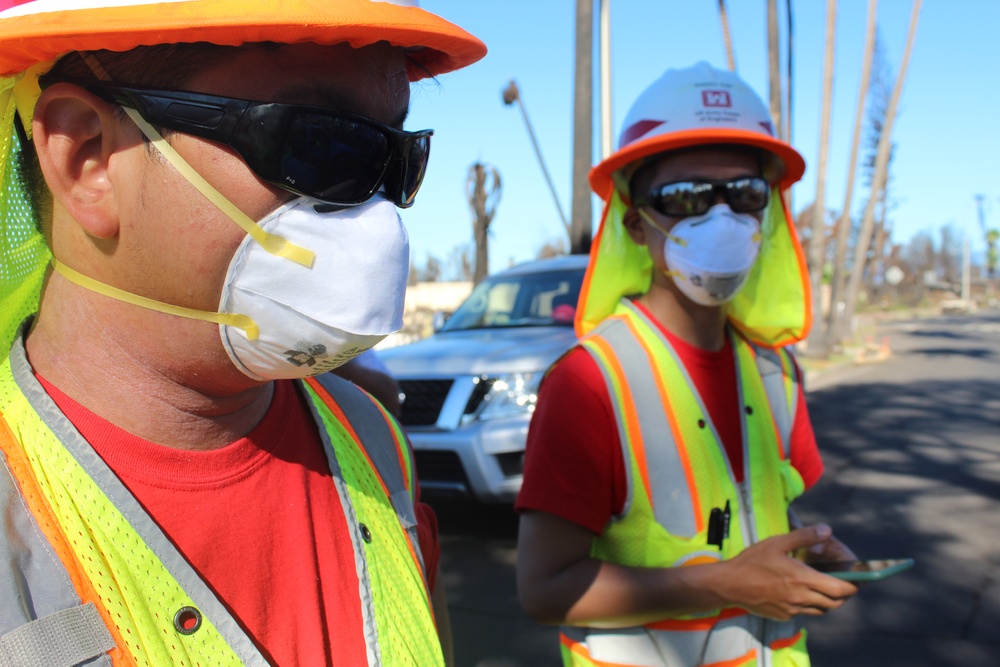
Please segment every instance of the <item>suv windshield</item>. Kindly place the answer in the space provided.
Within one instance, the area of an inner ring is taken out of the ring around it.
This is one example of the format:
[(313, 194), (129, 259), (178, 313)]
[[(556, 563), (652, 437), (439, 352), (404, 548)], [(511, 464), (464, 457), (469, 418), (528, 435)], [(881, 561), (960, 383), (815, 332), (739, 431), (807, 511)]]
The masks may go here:
[(441, 332), (488, 328), (543, 326), (572, 326), (578, 297), (584, 274), (582, 270), (572, 270), (490, 277), (477, 285), (469, 297), (442, 326)]

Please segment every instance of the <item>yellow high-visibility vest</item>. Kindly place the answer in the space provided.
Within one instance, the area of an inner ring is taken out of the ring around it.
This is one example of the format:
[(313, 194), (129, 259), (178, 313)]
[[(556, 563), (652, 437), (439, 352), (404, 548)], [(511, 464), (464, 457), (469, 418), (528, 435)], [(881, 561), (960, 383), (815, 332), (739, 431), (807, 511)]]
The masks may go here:
[[(768, 350), (754, 346), (732, 327), (728, 329), (737, 369), (744, 456), (743, 482), (738, 483), (705, 405), (670, 342), (629, 300), (622, 300), (615, 312), (580, 343), (600, 367), (612, 402), (624, 458), (627, 482), (626, 502), (621, 514), (613, 518), (602, 535), (594, 539), (591, 555), (597, 559), (633, 567), (664, 568), (715, 562), (732, 558), (754, 542), (788, 532), (787, 506), (804, 490), (803, 480), (790, 463), (789, 446), (798, 388), (793, 367), (784, 350)], [(562, 628), (562, 654), (569, 667), (630, 666), (770, 665), (780, 667), (798, 667), (810, 664), (805, 649), (805, 632), (793, 621), (782, 623), (764, 619), (737, 608), (724, 608), (624, 629)], [(720, 514), (729, 509), (728, 533), (720, 546), (709, 542), (712, 510)]]
[[(0, 368), (0, 500), (10, 515), (0, 534), (0, 596), (0, 654), (21, 656), (14, 665), (74, 664), (96, 658), (99, 665), (189, 666), (268, 665), (267, 661), (218, 598), (186, 561), (124, 486), (54, 404), (33, 375), (19, 338)], [(368, 665), (408, 665), (418, 667), (443, 664), (416, 533), (414, 470), (410, 450), (398, 424), (370, 397), (339, 377), (327, 375), (305, 381), (304, 388), (324, 444), (334, 483), (348, 522), (360, 584), (358, 601), (368, 645)]]

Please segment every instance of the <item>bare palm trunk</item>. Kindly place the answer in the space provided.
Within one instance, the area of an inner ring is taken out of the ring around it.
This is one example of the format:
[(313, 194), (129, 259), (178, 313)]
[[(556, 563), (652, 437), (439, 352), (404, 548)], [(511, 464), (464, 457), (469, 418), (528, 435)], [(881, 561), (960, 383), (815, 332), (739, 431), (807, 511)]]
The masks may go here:
[(809, 246), (809, 261), (814, 329), (808, 340), (808, 352), (810, 356), (823, 357), (827, 356), (826, 336), (822, 326), (822, 296), (821, 292), (826, 253), (826, 233), (825, 196), (834, 71), (836, 18), (836, 0), (827, 0), (826, 35), (826, 46), (824, 64), (824, 77), (819, 148), (817, 163), (817, 181)]
[(501, 181), (499, 172), (494, 166), (476, 162), (469, 170), (466, 187), (468, 201), (473, 213), (473, 219), (475, 250), (475, 263), (472, 281), (477, 284), (489, 274), (488, 251), (489, 227), (495, 215), (501, 192)]
[(727, 55), (728, 67), (730, 71), (736, 71), (736, 66), (729, 24), (727, 11), (725, 4), (725, 0), (718, 0), (720, 18), (723, 34), (724, 43)]
[(884, 261), (885, 246), (889, 236), (889, 231), (886, 227), (889, 198), (888, 189), (882, 193), (880, 204), (877, 208), (873, 246), (873, 250), (869, 264), (868, 279), (868, 286), (874, 291), (878, 287), (874, 278), (885, 270)]
[(870, 197), (866, 206), (858, 239), (855, 249), (855, 258), (846, 294), (845, 304), (844, 321), (849, 323), (854, 314), (874, 226), (875, 207), (879, 199), (879, 194), (886, 185), (889, 159), (891, 151), (891, 132), (899, 100), (905, 80), (906, 72), (916, 32), (922, 0), (914, 0), (907, 41), (899, 71), (888, 107), (882, 133), (878, 145)]
[(777, 0), (768, 0), (767, 6), (768, 28), (769, 93), (770, 111), (775, 131), (780, 138), (784, 139), (782, 120), (782, 91), (780, 67), (780, 41), (777, 8)]
[(593, 0), (576, 0), (576, 43), (574, 103), (574, 135), (570, 251), (574, 254), (588, 253), (592, 236), (592, 216), (591, 195), (587, 178), (592, 163), (593, 125)]
[(869, 0), (863, 62), (849, 163), (845, 196), (839, 219), (836, 226), (836, 243), (831, 290), (830, 306), (827, 315), (827, 325), (825, 330), (827, 350), (839, 343), (842, 337), (841, 327), (842, 315), (839, 309), (839, 304), (843, 298), (843, 292), (846, 279), (845, 267), (847, 251), (847, 242), (851, 226), (851, 211), (862, 128), (863, 127), (865, 103), (870, 81), (874, 51), (876, 30), (877, 0)]

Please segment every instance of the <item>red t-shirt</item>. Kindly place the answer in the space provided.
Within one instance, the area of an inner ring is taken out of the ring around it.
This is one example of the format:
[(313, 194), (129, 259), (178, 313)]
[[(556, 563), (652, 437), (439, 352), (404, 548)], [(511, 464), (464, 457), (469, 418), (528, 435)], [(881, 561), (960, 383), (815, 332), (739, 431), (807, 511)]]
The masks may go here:
[[(273, 401), (263, 420), (246, 437), (211, 452), (178, 450), (141, 439), (101, 419), (39, 377), (44, 388), (246, 630), (271, 663), (282, 667), (368, 664), (358, 590), (359, 584), (346, 518), (332, 480), (317, 429), (303, 397), (291, 381), (276, 381)], [(436, 519), (430, 508), (419, 502), (420, 544), (431, 576), (436, 571), (439, 554)]]
[[(577, 347), (564, 357), (546, 377), (540, 389), (527, 440), (523, 484), (516, 503), (517, 510), (536, 510), (556, 515), (602, 535), (611, 517), (623, 511), (626, 498), (626, 479), (624, 462), (614, 410), (602, 373), (590, 354)], [(728, 456), (737, 481), (743, 481), (742, 429), (739, 408), (736, 370), (730, 341), (720, 351), (707, 351), (686, 343), (657, 323), (672, 344), (703, 400)], [(819, 479), (823, 469), (800, 383), (797, 407), (791, 437), (791, 463), (802, 476), (807, 489)], [(639, 304), (635, 304), (655, 323), (655, 318)]]

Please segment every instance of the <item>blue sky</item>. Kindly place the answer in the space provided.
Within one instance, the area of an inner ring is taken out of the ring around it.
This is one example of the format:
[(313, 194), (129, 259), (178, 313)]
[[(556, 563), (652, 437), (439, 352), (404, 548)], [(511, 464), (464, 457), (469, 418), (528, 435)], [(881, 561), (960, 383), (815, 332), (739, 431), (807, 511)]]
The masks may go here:
[[(480, 2), (465, 0), (422, 0), (421, 5), (469, 30), (486, 43), (491, 52), (479, 63), (413, 87), (408, 129), (435, 128), (429, 172), (414, 208), (402, 213), (410, 234), (413, 261), (422, 267), (429, 253), (445, 260), (456, 246), (472, 243), (472, 215), (464, 195), (468, 168), (477, 160), (495, 165), (502, 175), (503, 192), (491, 229), (490, 249), (491, 271), (535, 257), (543, 244), (566, 237), (518, 108), (504, 106), (500, 93), (511, 78), (516, 80), (564, 211), (570, 215), (575, 0)], [(987, 125), (998, 105), (996, 77), (990, 64), (997, 61), (996, 25), (1000, 24), (1000, 4), (990, 0), (925, 1), (893, 136), (897, 145), (892, 176), (897, 207), (891, 214), (894, 241), (903, 243), (922, 230), (934, 232), (946, 224), (970, 231), (974, 253), (982, 248), (974, 195), (984, 194), (989, 226), (1000, 227), (1000, 181), (996, 178), (1000, 156), (1000, 128)], [(665, 70), (705, 60), (719, 68), (727, 66), (716, 0), (611, 0), (612, 126), (615, 143), (625, 112), (639, 93)], [(807, 160), (807, 174), (792, 191), (795, 211), (814, 200), (824, 51), (826, 3), (821, 0), (793, 0), (795, 61), (792, 142)], [(838, 4), (834, 98), (826, 201), (829, 208), (842, 209), (861, 67), (867, 0), (841, 0)], [(728, 0), (728, 5), (738, 73), (767, 101), (766, 0)], [(902, 57), (912, 5), (911, 0), (881, 0), (877, 14), (887, 60), (896, 72)], [(595, 68), (595, 161), (600, 157), (598, 86)], [(866, 194), (859, 183), (851, 210), (861, 212)], [(594, 197), (595, 224), (601, 205)]]

